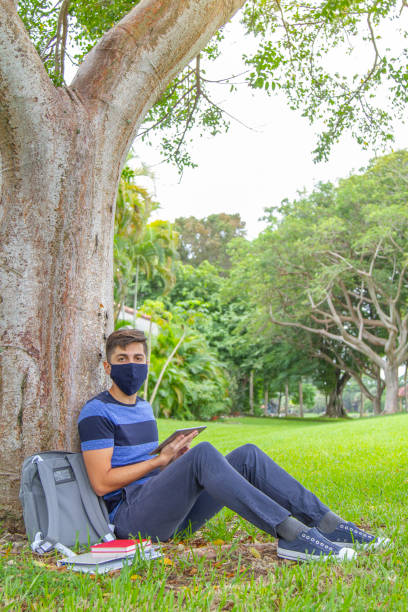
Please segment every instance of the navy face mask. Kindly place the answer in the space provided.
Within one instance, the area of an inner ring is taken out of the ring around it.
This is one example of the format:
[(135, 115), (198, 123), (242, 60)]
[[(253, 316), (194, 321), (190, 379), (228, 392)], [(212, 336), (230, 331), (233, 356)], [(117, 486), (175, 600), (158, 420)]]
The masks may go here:
[(111, 378), (123, 393), (130, 396), (135, 394), (141, 387), (147, 376), (148, 367), (147, 364), (135, 363), (127, 363), (125, 364), (111, 364), (111, 371), (110, 376)]

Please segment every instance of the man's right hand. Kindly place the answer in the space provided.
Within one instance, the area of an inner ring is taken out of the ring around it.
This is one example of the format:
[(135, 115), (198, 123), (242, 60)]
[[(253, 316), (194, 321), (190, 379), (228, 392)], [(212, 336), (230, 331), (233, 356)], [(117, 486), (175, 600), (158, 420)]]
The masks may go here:
[(195, 431), (187, 435), (181, 434), (170, 443), (164, 447), (160, 454), (148, 460), (133, 464), (112, 468), (111, 462), (113, 453), (113, 448), (100, 449), (87, 451), (82, 452), (88, 475), (92, 486), (97, 495), (102, 496), (110, 492), (126, 486), (135, 481), (145, 476), (153, 470), (159, 468), (163, 469), (169, 464), (187, 451), (192, 440), (199, 432)]
[(181, 434), (163, 448), (159, 455), (159, 458), (161, 462), (163, 467), (167, 466), (170, 463), (175, 460), (189, 450), (192, 439), (198, 435), (198, 431), (196, 430), (188, 434)]

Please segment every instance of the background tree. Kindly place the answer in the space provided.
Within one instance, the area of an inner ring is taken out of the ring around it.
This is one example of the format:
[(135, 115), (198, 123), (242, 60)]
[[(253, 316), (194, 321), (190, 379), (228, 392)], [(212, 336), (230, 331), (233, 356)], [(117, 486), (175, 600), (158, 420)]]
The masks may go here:
[(177, 257), (177, 235), (173, 232), (171, 224), (165, 221), (149, 222), (151, 213), (159, 207), (159, 203), (153, 202), (147, 190), (137, 185), (136, 177), (142, 175), (146, 176), (146, 170), (133, 171), (129, 166), (125, 166), (120, 180), (116, 205), (114, 247), (114, 318), (116, 322), (123, 307), (127, 304), (137, 310), (140, 284), (146, 279), (151, 280), (155, 277), (159, 277), (162, 281), (162, 287), (167, 288), (174, 280), (174, 262)]
[(200, 219), (193, 216), (187, 217), (180, 217), (175, 220), (175, 228), (179, 235), (180, 243), (179, 249), (181, 260), (185, 263), (197, 266), (204, 261), (207, 261), (223, 270), (228, 270), (230, 267), (230, 259), (227, 250), (228, 243), (234, 238), (246, 235), (245, 224), (241, 219), (239, 214), (233, 214), (219, 213)]
[(159, 334), (152, 339), (151, 364), (149, 370), (147, 397), (152, 404), (156, 414), (161, 416), (188, 419), (196, 418), (206, 420), (218, 414), (228, 414), (230, 404), (226, 366), (221, 363), (215, 350), (210, 347), (206, 337), (197, 326), (197, 322), (208, 315), (201, 309), (199, 300), (191, 300), (176, 303), (168, 311), (161, 301), (146, 300), (142, 310), (151, 317), (159, 326)]
[(406, 205), (408, 169), (408, 152), (398, 152), (375, 161), (366, 172), (341, 181), (337, 189), (330, 185), (320, 186), (312, 195), (284, 205), (268, 229), (254, 242), (252, 271), (254, 275), (256, 288), (254, 294), (269, 311), (272, 322), (285, 326), (299, 328), (345, 345), (362, 354), (384, 372), (386, 387), (385, 412), (395, 412), (397, 408), (398, 368), (406, 360), (408, 348), (408, 317), (405, 312), (407, 293), (407, 262), (405, 248), (408, 226), (408, 215)]

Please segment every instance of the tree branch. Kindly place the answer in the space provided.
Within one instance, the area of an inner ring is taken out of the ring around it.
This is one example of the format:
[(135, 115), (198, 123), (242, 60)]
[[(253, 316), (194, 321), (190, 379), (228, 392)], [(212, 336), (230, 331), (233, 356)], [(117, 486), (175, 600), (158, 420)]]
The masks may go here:
[(342, 370), (347, 372), (355, 379), (364, 395), (373, 402), (375, 397), (364, 383), (359, 373), (355, 369), (348, 365), (346, 363), (336, 352), (332, 358), (320, 349), (313, 352), (312, 355), (318, 358), (323, 360), (332, 365), (334, 365), (334, 359), (336, 359), (339, 365)]
[(34, 122), (40, 124), (46, 121), (46, 114), (51, 102), (56, 99), (56, 90), (48, 76), (34, 46), (30, 40), (22, 22), (16, 11), (15, 3), (11, 0), (0, 0), (0, 145), (4, 166), (12, 166), (12, 159), (9, 153), (10, 147), (20, 147), (27, 139), (27, 133), (33, 137), (37, 130), (30, 130)]
[(81, 65), (71, 87), (79, 93), (84, 103), (94, 110), (98, 121), (103, 120), (107, 143), (116, 140), (125, 155), (146, 113), (176, 74), (197, 54), (218, 28), (222, 25), (244, 4), (244, 0), (158, 0), (143, 0), (115, 26), (103, 36)]
[(153, 405), (159, 388), (165, 372), (168, 366), (171, 362), (177, 351), (186, 337), (186, 331), (183, 331), (182, 335), (173, 349), (162, 368), (151, 396), (148, 401), (152, 405)]
[(56, 38), (55, 49), (55, 74), (59, 76), (63, 79), (64, 73), (65, 53), (68, 31), (68, 11), (71, 0), (63, 0), (63, 1), (58, 18)]
[(274, 317), (271, 305), (269, 307), (270, 320), (275, 324), (284, 327), (291, 327), (305, 330), (305, 331), (338, 341), (355, 350), (359, 351), (365, 355), (381, 368), (385, 367), (385, 361), (369, 346), (364, 342), (349, 334), (340, 323), (338, 327), (340, 334), (335, 334), (324, 329), (318, 329), (296, 322), (278, 320)]
[(0, 0), (0, 145), (1, 173), (0, 182), (1, 190), (13, 193), (17, 187), (24, 184), (28, 187), (32, 184), (34, 173), (44, 173), (44, 168), (39, 165), (39, 150), (46, 131), (52, 132), (54, 128), (50, 114), (50, 108), (55, 108), (55, 102), (59, 95), (47, 74), (39, 56), (26, 31), (12, 0)]

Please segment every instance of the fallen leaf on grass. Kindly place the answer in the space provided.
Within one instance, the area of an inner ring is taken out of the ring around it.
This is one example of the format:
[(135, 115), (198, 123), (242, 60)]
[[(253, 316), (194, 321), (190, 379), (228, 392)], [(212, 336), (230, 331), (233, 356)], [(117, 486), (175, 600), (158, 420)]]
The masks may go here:
[(130, 580), (132, 581), (141, 580), (141, 576), (137, 574), (134, 574), (130, 576)]
[(256, 558), (260, 559), (261, 558), (261, 554), (260, 553), (256, 548), (252, 547), (251, 546), (249, 550), (251, 554), (251, 555), (255, 557)]
[(213, 541), (212, 544), (219, 546), (223, 545), (224, 543), (225, 545), (225, 541), (221, 539), (217, 539)]
[(204, 549), (192, 549), (192, 554), (195, 555), (200, 558), (204, 557), (207, 559), (211, 560), (216, 558), (217, 557), (217, 553), (213, 550), (206, 548), (207, 549), (202, 548)]
[(60, 569), (54, 564), (51, 564), (35, 560), (34, 559), (34, 564), (39, 567), (43, 567), (47, 569), (54, 570)]
[(186, 586), (185, 585), (184, 590), (187, 594), (190, 592), (198, 592), (199, 587), (198, 586), (190, 587)]
[(164, 557), (163, 560), (163, 564), (167, 566), (171, 566), (173, 565), (173, 561), (169, 558), (168, 557)]

